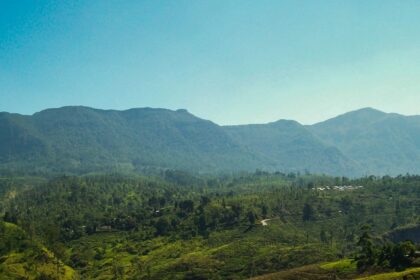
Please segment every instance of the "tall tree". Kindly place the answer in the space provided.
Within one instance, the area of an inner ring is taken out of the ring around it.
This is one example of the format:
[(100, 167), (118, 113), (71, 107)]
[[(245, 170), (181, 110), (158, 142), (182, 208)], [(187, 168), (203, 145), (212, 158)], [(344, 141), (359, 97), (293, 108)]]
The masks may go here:
[(359, 250), (357, 254), (355, 259), (357, 263), (357, 266), (359, 270), (364, 270), (369, 267), (376, 263), (376, 254), (373, 243), (371, 234), (371, 230), (370, 226), (366, 225), (362, 227), (362, 232), (357, 243)]
[(303, 208), (303, 212), (302, 217), (303, 221), (306, 221), (315, 220), (315, 212), (311, 204), (307, 203), (305, 203)]

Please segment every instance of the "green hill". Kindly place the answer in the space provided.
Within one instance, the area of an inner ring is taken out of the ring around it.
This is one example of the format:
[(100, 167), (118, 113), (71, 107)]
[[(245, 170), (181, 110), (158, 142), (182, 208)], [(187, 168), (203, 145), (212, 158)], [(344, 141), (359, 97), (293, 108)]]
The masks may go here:
[(199, 171), (237, 170), (252, 169), (260, 164), (251, 154), (246, 152), (230, 139), (221, 127), (209, 121), (200, 119), (183, 110), (173, 111), (162, 109), (134, 109), (125, 111), (99, 110), (83, 107), (66, 107), (58, 109), (50, 109), (30, 116), (2, 113), (0, 120), (0, 157), (3, 167), (19, 169), (23, 166), (32, 170), (81, 173), (112, 170), (131, 171), (141, 167), (175, 168)]
[(420, 167), (418, 163), (420, 162), (420, 116), (412, 116), (408, 117), (397, 114), (388, 114), (369, 108), (351, 112), (309, 127), (308, 128), (323, 141), (338, 148), (345, 156), (357, 162), (363, 167), (365, 174), (381, 174), (395, 175), (407, 173), (407, 172), (416, 174), (420, 172)]
[(406, 270), (395, 272), (391, 272), (379, 273), (369, 272), (359, 275), (357, 272), (355, 263), (348, 259), (344, 259), (339, 261), (328, 263), (300, 267), (269, 274), (256, 277), (250, 279), (257, 280), (318, 280), (341, 279), (379, 280), (400, 280), (411, 279), (413, 280), (420, 279), (420, 267), (406, 269)]
[(388, 114), (372, 109), (365, 109), (345, 114), (324, 122), (310, 126), (304, 126), (296, 122), (283, 120), (266, 124), (230, 126), (220, 126), (210, 121), (198, 118), (184, 110), (175, 111), (163, 109), (142, 108), (123, 111), (94, 109), (86, 107), (64, 107), (57, 109), (49, 109), (30, 116), (6, 113), (0, 113), (0, 171), (7, 172), (16, 171), (30, 173), (70, 173), (81, 174), (93, 172), (133, 172), (146, 169), (176, 169), (197, 172), (222, 172), (263, 170), (288, 172), (305, 171), (335, 175), (394, 174), (416, 173), (420, 172), (420, 118), (416, 116), (408, 117), (396, 114)]
[(314, 173), (341, 174), (353, 174), (357, 173), (357, 164), (343, 155), (339, 150), (332, 146), (327, 145), (318, 139), (306, 128), (297, 122), (293, 121), (280, 120), (276, 122), (265, 124), (230, 126), (225, 127), (225, 129), (233, 139), (248, 149), (266, 160), (272, 170), (293, 171), (298, 171), (307, 170)]
[(0, 278), (5, 280), (26, 279), (32, 280), (51, 279), (74, 280), (80, 279), (78, 274), (71, 268), (60, 261), (47, 249), (35, 241), (30, 239), (26, 233), (16, 225), (10, 223), (0, 222)]

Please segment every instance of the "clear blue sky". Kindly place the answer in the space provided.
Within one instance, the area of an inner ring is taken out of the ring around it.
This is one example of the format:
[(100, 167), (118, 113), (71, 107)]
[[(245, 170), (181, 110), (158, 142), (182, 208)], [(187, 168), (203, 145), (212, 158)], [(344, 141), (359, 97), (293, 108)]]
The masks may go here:
[(2, 0), (0, 4), (0, 110), (28, 114), (47, 108), (69, 105), (83, 105), (101, 108), (125, 109), (135, 107), (185, 108), (194, 114), (221, 124), (259, 123), (273, 121), (281, 118), (295, 119), (303, 123), (312, 123), (351, 110), (370, 106), (378, 109), (406, 114), (420, 114), (420, 0), (305, 1), (255, 1), (203, 0), (175, 1), (27, 1)]

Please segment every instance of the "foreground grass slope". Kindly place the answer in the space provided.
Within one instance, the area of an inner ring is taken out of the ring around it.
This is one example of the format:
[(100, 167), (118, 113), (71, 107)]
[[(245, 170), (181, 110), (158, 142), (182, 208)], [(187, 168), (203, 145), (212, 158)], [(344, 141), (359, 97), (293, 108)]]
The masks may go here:
[(379, 273), (374, 271), (365, 272), (361, 274), (357, 272), (356, 264), (353, 260), (347, 259), (321, 264), (317, 264), (295, 268), (252, 278), (252, 280), (318, 280), (341, 279), (378, 280), (413, 280), (420, 279), (420, 267), (410, 268), (402, 271), (394, 272)]
[(13, 224), (0, 222), (0, 279), (4, 280), (11, 279), (51, 279), (74, 280), (80, 279), (78, 275), (71, 267), (64, 264), (59, 260), (47, 249), (35, 241), (30, 239), (26, 233), (20, 228)]
[[(73, 266), (79, 270), (83, 276), (89, 279), (114, 279), (120, 273), (129, 279), (241, 279), (271, 271), (273, 268), (282, 269), (335, 258), (334, 250), (316, 243), (311, 243), (293, 246), (286, 241), (293, 238), (287, 229), (288, 225), (278, 225), (267, 227), (256, 225), (252, 228), (245, 227), (212, 233), (207, 238), (197, 237), (187, 240), (174, 240), (169, 237), (160, 237), (147, 240), (140, 240), (135, 234), (103, 233), (85, 237), (69, 244), (71, 248), (69, 254)], [(304, 237), (300, 240), (303, 244)]]

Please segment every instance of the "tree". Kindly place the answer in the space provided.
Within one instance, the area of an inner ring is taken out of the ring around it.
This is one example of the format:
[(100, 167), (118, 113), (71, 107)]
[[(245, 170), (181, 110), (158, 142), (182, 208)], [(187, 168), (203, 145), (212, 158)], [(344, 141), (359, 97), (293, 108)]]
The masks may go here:
[(17, 223), (17, 219), (15, 215), (14, 215), (8, 211), (6, 211), (3, 218), (4, 221), (7, 222), (16, 224)]
[(185, 201), (181, 201), (179, 204), (180, 209), (184, 211), (189, 213), (194, 211), (194, 202), (191, 200), (184, 200)]
[(314, 212), (315, 212), (313, 208), (310, 204), (306, 203), (305, 202), (303, 209), (303, 213), (302, 217), (303, 221), (308, 221), (313, 220), (315, 219), (315, 215)]
[(234, 218), (237, 219), (239, 219), (240, 216), (242, 211), (242, 207), (241, 206), (237, 204), (233, 204), (231, 207), (232, 210), (234, 214)]
[(61, 271), (60, 273), (61, 263), (60, 259), (64, 259), (66, 254), (66, 249), (64, 245), (60, 243), (56, 242), (58, 243), (54, 243), (51, 249), (54, 254), (56, 267), (56, 273), (57, 279), (60, 279)]
[(362, 271), (371, 266), (375, 264), (376, 260), (376, 255), (372, 240), (371, 234), (371, 230), (370, 226), (366, 225), (362, 227), (362, 233), (358, 240), (357, 245), (359, 248), (359, 250), (356, 256), (355, 261), (356, 259), (358, 269)]
[(340, 207), (345, 214), (348, 214), (351, 210), (353, 206), (353, 203), (349, 196), (345, 196), (347, 197), (342, 198), (340, 202)]
[(198, 232), (202, 235), (207, 235), (207, 226), (206, 217), (204, 213), (201, 213), (198, 220)]
[(155, 226), (156, 230), (156, 235), (165, 235), (169, 229), (170, 225), (166, 218), (161, 218), (156, 222)]
[(250, 210), (247, 214), (247, 216), (249, 223), (251, 227), (255, 225), (256, 219), (255, 213), (254, 212)]
[(268, 207), (264, 204), (262, 207), (262, 217), (265, 218), (267, 217), (268, 213)]
[(382, 267), (387, 268), (391, 266), (390, 263), (391, 257), (392, 259), (393, 249), (394, 245), (391, 243), (386, 243), (381, 249), (380, 254), (379, 252), (377, 263)]
[(326, 243), (328, 242), (328, 238), (325, 230), (323, 228), (320, 233), (320, 238), (321, 242)]
[(202, 196), (201, 199), (201, 205), (204, 207), (208, 205), (211, 201), (209, 197), (205, 196)]
[(410, 241), (404, 241), (394, 246), (392, 251), (392, 255), (390, 260), (390, 264), (393, 268), (402, 269), (408, 267), (412, 264), (415, 254), (416, 248), (414, 244)]

